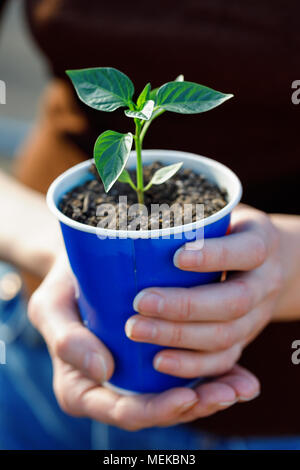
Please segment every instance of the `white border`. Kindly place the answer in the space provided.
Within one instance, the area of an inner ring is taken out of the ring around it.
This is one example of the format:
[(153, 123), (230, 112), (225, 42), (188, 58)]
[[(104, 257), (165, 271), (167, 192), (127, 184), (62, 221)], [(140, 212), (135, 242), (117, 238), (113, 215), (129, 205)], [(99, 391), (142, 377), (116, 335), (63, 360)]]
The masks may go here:
[[(194, 230), (213, 223), (228, 215), (239, 202), (242, 194), (242, 188), (241, 183), (237, 176), (226, 166), (212, 159), (202, 156), (185, 152), (169, 150), (143, 150), (143, 157), (144, 163), (149, 163), (152, 161), (159, 160), (167, 164), (179, 161), (184, 161), (184, 167), (193, 169), (197, 168), (201, 173), (209, 173), (212, 178), (216, 174), (222, 174), (228, 183), (223, 185), (231, 195), (229, 202), (226, 206), (216, 213), (204, 219), (189, 224), (163, 229), (134, 231), (132, 230), (115, 230), (100, 228), (84, 224), (73, 220), (63, 214), (58, 208), (56, 204), (56, 200), (69, 190), (76, 186), (75, 182), (77, 174), (82, 176), (91, 164), (92, 159), (78, 164), (61, 174), (51, 185), (48, 190), (47, 197), (47, 203), (52, 213), (63, 223), (77, 230), (95, 234), (102, 237), (121, 238), (129, 238), (133, 239), (142, 238), (157, 238), (183, 232)], [(129, 158), (129, 167), (134, 167), (135, 157), (135, 152), (132, 151)], [(61, 187), (66, 179), (73, 180), (69, 187), (62, 192)]]

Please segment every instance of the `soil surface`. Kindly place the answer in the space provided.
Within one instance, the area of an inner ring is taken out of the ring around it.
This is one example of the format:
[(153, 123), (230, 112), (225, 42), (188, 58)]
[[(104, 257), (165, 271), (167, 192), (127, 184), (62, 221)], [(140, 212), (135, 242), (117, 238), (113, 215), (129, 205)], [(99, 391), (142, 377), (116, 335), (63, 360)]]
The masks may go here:
[[(145, 203), (148, 213), (144, 213), (145, 209), (138, 212), (138, 207), (133, 205), (137, 204), (137, 197), (135, 192), (128, 184), (116, 182), (109, 192), (105, 193), (104, 188), (95, 166), (91, 165), (90, 169), (93, 179), (75, 188), (63, 196), (60, 202), (59, 208), (65, 215), (74, 220), (92, 226), (100, 226), (104, 228), (131, 230), (166, 228), (193, 222), (202, 217), (201, 211), (197, 213), (197, 204), (204, 204), (204, 218), (217, 212), (227, 204), (227, 192), (210, 181), (200, 174), (195, 174), (192, 170), (185, 168), (180, 169), (171, 179), (160, 185), (153, 185), (145, 194)], [(155, 171), (163, 166), (159, 161), (144, 167), (144, 184), (146, 185)], [(163, 207), (160, 212), (152, 204), (167, 204), (168, 207)], [(136, 182), (135, 171), (129, 171), (133, 181)], [(127, 201), (120, 203), (119, 196), (127, 196)], [(175, 210), (170, 212), (167, 208), (175, 204)], [(183, 219), (183, 206), (185, 215)], [(107, 204), (112, 206), (103, 206)]]

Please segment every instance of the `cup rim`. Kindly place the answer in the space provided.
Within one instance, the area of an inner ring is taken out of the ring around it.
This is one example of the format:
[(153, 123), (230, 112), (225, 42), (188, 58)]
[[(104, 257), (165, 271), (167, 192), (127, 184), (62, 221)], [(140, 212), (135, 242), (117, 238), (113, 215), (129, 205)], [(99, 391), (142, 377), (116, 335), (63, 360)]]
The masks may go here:
[[(64, 214), (59, 210), (55, 202), (55, 195), (66, 178), (89, 167), (94, 159), (89, 159), (74, 166), (64, 172), (53, 181), (48, 190), (46, 198), (49, 209), (56, 217), (61, 222), (68, 226), (81, 231), (98, 235), (99, 237), (116, 238), (129, 238), (133, 239), (142, 238), (158, 238), (191, 231), (204, 227), (220, 220), (227, 216), (240, 201), (242, 194), (242, 186), (240, 180), (233, 171), (226, 166), (219, 162), (210, 158), (188, 152), (172, 150), (154, 149), (156, 150), (143, 150), (143, 154), (149, 158), (158, 159), (164, 155), (171, 158), (175, 156), (175, 160), (189, 159), (197, 163), (206, 165), (212, 169), (218, 169), (229, 176), (234, 185), (234, 195), (224, 208), (213, 214), (203, 219), (190, 223), (168, 228), (149, 230), (119, 230), (107, 229), (88, 225), (75, 221)], [(130, 156), (131, 158), (135, 156), (135, 151), (131, 151)]]

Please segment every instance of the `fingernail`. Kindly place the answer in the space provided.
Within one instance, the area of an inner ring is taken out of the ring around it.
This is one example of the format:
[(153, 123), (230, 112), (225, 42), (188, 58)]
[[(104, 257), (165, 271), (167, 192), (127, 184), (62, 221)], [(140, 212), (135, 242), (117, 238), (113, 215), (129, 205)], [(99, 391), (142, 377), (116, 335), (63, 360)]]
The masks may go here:
[(132, 334), (133, 328), (136, 322), (136, 318), (132, 317), (128, 319), (125, 325), (125, 332), (127, 336), (127, 337), (131, 338), (132, 336)]
[(173, 259), (173, 263), (175, 267), (179, 268), (179, 263), (178, 258), (182, 250), (182, 248), (181, 248), (177, 250), (174, 255)]
[(253, 396), (249, 397), (245, 397), (239, 396), (239, 401), (244, 402), (250, 401), (255, 399), (256, 398), (260, 395), (260, 391), (256, 392)]
[(179, 367), (179, 362), (175, 357), (165, 356), (160, 356), (154, 359), (154, 368), (157, 370), (161, 370), (176, 371)]
[(201, 238), (192, 242), (187, 243), (184, 245), (184, 249), (187, 250), (193, 251), (197, 250), (201, 250), (203, 248), (204, 244), (204, 238)]
[(125, 328), (126, 335), (130, 338), (149, 339), (154, 339), (156, 335), (157, 331), (157, 326), (153, 321), (140, 318), (131, 317), (126, 323)]
[(176, 251), (173, 260), (174, 265), (178, 268), (188, 268), (200, 266), (203, 258), (202, 252), (191, 249), (184, 249), (180, 248), (180, 249)]
[(180, 406), (180, 410), (185, 411), (186, 411), (190, 409), (199, 401), (197, 397), (196, 399), (195, 399), (190, 402), (188, 402)]
[(159, 313), (162, 311), (163, 307), (164, 300), (162, 296), (156, 293), (149, 292), (145, 291), (142, 291), (138, 293), (133, 302), (133, 307), (136, 312), (143, 311), (143, 312), (154, 313)]
[(97, 353), (89, 353), (85, 355), (84, 364), (84, 368), (88, 373), (88, 374), (96, 380), (100, 382), (103, 382), (107, 380), (107, 369), (105, 361), (102, 355), (101, 355)]
[(234, 399), (233, 401), (223, 402), (219, 402), (218, 405), (222, 406), (227, 407), (231, 406), (238, 402), (238, 398)]

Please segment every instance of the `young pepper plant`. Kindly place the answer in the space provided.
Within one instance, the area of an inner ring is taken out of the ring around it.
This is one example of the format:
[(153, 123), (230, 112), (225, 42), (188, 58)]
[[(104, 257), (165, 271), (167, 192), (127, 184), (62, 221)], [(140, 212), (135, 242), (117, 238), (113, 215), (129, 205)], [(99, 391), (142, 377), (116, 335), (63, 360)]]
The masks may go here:
[[(150, 181), (145, 186), (143, 178), (142, 145), (145, 135), (153, 121), (159, 116), (166, 111), (184, 114), (194, 114), (208, 111), (218, 106), (233, 96), (232, 94), (225, 94), (196, 83), (185, 81), (181, 74), (177, 79), (152, 90), (150, 83), (145, 86), (135, 102), (133, 101), (134, 89), (133, 83), (125, 74), (114, 68), (102, 67), (66, 71), (74, 86), (80, 100), (89, 106), (100, 111), (112, 112), (121, 107), (125, 107), (125, 115), (134, 120), (135, 128), (134, 135), (130, 132), (124, 134), (110, 130), (104, 132), (97, 138), (94, 148), (94, 161), (107, 193), (117, 180), (127, 183), (136, 191), (139, 204), (144, 204), (144, 193), (153, 185), (162, 184), (174, 175), (181, 167), (182, 162), (164, 167), (156, 171)], [(129, 173), (125, 168), (134, 141), (136, 152), (136, 185), (132, 180)]]

